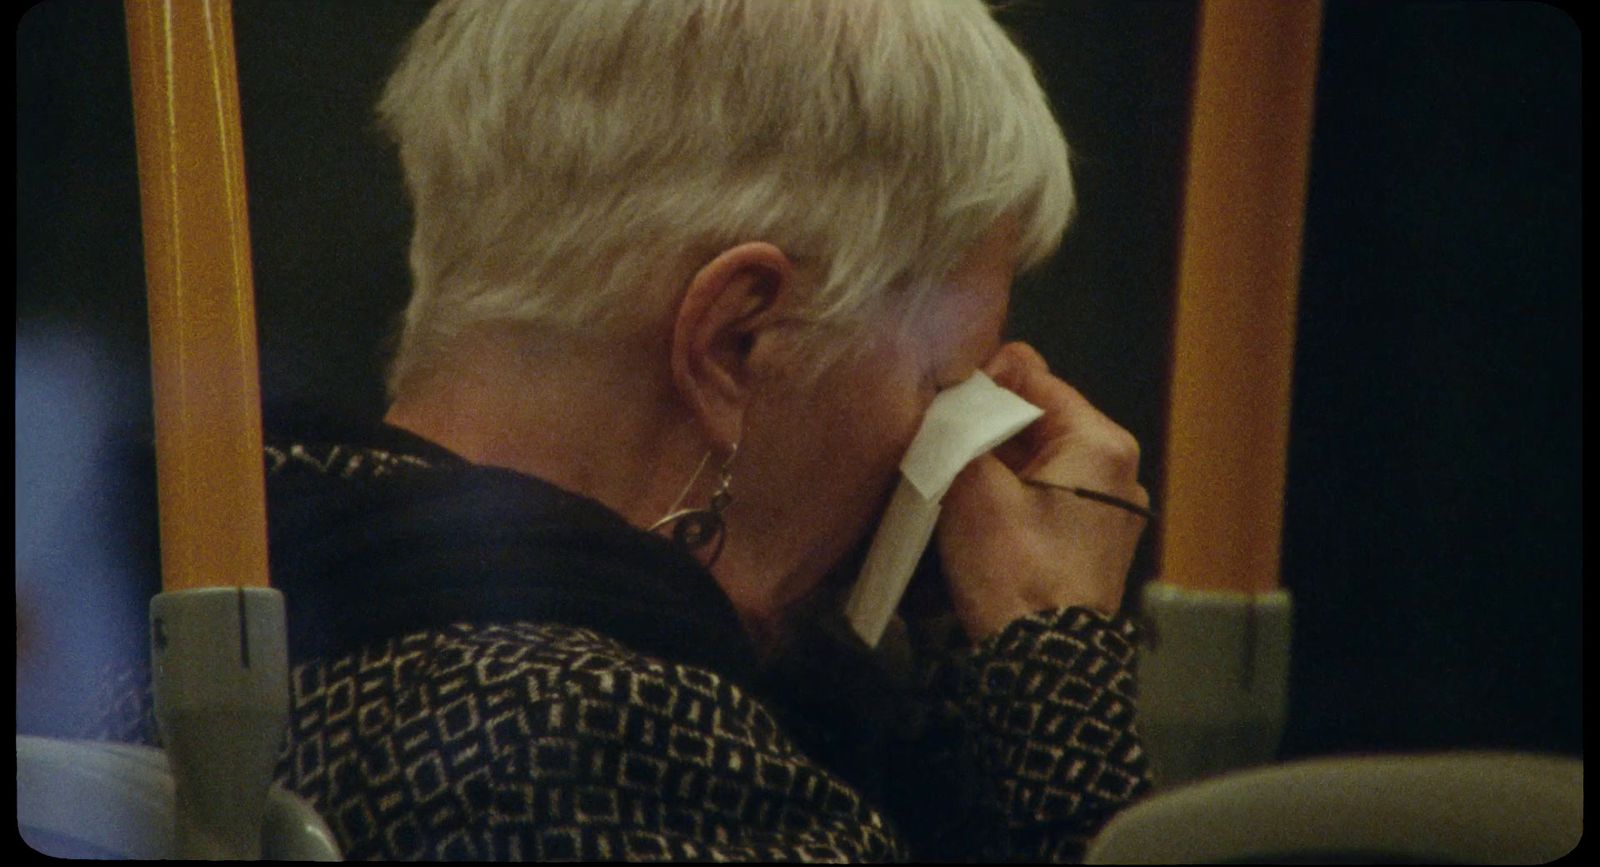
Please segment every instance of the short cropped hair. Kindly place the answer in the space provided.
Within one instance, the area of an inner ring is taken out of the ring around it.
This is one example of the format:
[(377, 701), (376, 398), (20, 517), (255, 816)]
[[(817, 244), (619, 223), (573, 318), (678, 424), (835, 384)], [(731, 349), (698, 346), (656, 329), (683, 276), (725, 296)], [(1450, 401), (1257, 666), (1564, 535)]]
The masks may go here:
[(397, 143), (416, 222), (409, 256), (415, 282), (389, 384), (392, 396), (466, 330), (485, 323), (524, 323), (551, 333), (604, 341), (624, 339), (669, 310), (674, 290), (661, 279), (665, 263), (698, 267), (722, 249), (753, 239), (774, 243), (816, 279), (799, 315), (817, 323), (866, 325), (898, 302), (907, 310), (1003, 217), (1015, 217), (1022, 228), (1021, 270), (1032, 267), (1056, 249), (1074, 206), (1066, 143), (1029, 62), (978, 0), (444, 0), (413, 36), (379, 103), (379, 118)]

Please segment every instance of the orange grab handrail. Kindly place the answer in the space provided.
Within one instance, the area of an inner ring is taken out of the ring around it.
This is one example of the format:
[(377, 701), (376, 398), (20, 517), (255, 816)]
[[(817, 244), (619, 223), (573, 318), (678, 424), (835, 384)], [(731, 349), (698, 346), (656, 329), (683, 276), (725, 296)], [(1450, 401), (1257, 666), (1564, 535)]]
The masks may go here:
[(1321, 4), (1307, 0), (1209, 0), (1201, 7), (1177, 300), (1163, 499), (1160, 581), (1196, 590), (1233, 591), (1253, 595), (1270, 591), (1278, 585), (1297, 292), (1321, 17)]
[(268, 584), (259, 385), (249, 240), (231, 10), (229, 0), (126, 0), (148, 291), (164, 588), (169, 591), (215, 586), (264, 586)]

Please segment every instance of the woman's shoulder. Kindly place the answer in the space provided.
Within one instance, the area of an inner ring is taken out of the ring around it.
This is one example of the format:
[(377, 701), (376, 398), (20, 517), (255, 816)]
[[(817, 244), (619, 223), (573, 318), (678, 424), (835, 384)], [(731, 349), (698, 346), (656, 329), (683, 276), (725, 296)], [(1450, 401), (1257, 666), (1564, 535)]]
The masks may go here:
[[(474, 707), (474, 715), (511, 704), (546, 711), (556, 705), (569, 706), (582, 715), (576, 723), (596, 723), (612, 709), (631, 714), (658, 717), (682, 726), (737, 727), (752, 737), (776, 735), (776, 723), (760, 701), (736, 681), (712, 669), (644, 654), (597, 630), (558, 623), (521, 620), (502, 623), (456, 623), (373, 644), (339, 657), (313, 660), (296, 667), (296, 705), (343, 691), (370, 697), (415, 692), (436, 712), (457, 704)], [(590, 726), (583, 733), (602, 735), (608, 731)], [(614, 734), (624, 736), (620, 717)]]

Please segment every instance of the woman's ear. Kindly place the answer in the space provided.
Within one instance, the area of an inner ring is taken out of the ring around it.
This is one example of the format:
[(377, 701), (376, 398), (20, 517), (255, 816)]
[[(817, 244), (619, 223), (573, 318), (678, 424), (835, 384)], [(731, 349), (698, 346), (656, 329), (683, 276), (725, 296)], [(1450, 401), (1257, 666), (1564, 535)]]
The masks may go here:
[(764, 336), (782, 320), (782, 313), (793, 301), (797, 272), (792, 262), (778, 247), (766, 242), (747, 242), (723, 251), (693, 275), (679, 305), (673, 327), (671, 350), (672, 376), (681, 397), (695, 414), (705, 434), (714, 442), (727, 448), (736, 444), (743, 430), (744, 413), (754, 389), (757, 369), (751, 358)]

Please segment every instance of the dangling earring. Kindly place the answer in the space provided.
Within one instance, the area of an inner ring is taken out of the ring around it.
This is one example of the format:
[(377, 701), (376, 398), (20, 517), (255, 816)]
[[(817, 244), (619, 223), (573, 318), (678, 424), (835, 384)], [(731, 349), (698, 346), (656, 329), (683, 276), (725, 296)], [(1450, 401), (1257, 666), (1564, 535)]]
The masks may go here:
[(711, 544), (711, 553), (704, 563), (708, 567), (715, 563), (722, 550), (726, 534), (722, 513), (731, 502), (732, 465), (739, 449), (736, 441), (719, 470), (719, 482), (706, 507), (701, 509), (686, 509), (680, 508), (712, 456), (709, 450), (677, 500), (666, 515), (648, 528), (651, 533), (671, 523), (678, 522), (672, 533), (672, 540), (679, 548), (692, 555)]

